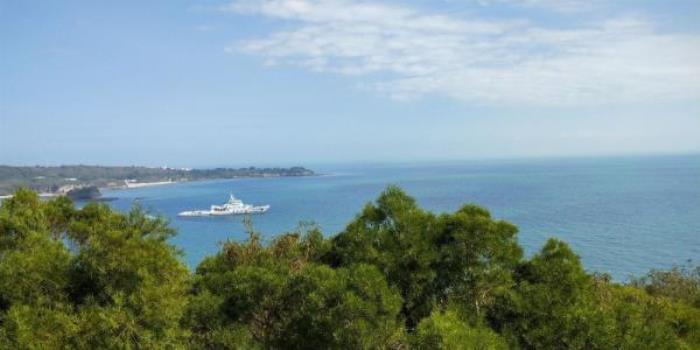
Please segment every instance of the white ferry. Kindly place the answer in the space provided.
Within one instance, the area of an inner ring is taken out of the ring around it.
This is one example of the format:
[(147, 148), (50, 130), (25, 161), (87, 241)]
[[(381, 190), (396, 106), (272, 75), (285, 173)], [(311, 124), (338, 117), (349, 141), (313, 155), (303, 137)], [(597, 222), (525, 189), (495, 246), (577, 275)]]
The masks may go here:
[(202, 210), (184, 211), (179, 213), (178, 216), (185, 217), (208, 216), (224, 216), (231, 215), (254, 214), (258, 214), (265, 213), (270, 207), (269, 205), (255, 206), (249, 204), (245, 204), (239, 199), (235, 198), (233, 194), (231, 194), (228, 202), (222, 205), (212, 205), (209, 210)]

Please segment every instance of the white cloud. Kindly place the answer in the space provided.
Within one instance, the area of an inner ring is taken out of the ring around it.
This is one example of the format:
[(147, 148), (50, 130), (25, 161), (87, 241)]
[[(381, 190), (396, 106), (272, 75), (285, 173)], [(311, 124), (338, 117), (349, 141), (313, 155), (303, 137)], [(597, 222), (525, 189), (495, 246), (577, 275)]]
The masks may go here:
[(700, 98), (700, 37), (696, 35), (662, 34), (657, 32), (652, 23), (642, 18), (617, 18), (572, 29), (547, 28), (526, 21), (490, 20), (424, 13), (410, 8), (371, 2), (359, 2), (343, 0), (282, 0), (260, 1), (246, 0), (227, 5), (226, 10), (295, 22), (295, 27), (238, 43), (234, 49), (263, 57), (266, 64), (287, 64), (318, 72), (328, 72), (361, 77), (367, 86), (397, 99), (412, 99), (428, 94), (440, 94), (467, 101), (486, 104), (506, 103), (510, 104), (571, 105)]
[(602, 0), (474, 0), (482, 5), (501, 4), (513, 5), (522, 7), (539, 8), (559, 12), (572, 13), (592, 10), (603, 6)]

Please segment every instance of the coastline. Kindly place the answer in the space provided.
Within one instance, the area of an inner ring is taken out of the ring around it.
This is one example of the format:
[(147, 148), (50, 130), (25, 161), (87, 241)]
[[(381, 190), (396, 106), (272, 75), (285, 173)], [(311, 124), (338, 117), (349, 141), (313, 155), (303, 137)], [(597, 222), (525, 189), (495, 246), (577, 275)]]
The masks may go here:
[[(113, 181), (108, 183), (96, 184), (95, 185), (89, 184), (81, 185), (84, 187), (95, 187), (100, 191), (137, 189), (149, 187), (169, 185), (187, 182), (201, 182), (228, 180), (251, 178), (271, 178), (294, 177), (327, 176), (332, 176), (332, 174), (318, 174), (313, 172), (309, 174), (272, 174), (250, 175), (227, 176), (195, 179), (181, 179), (161, 181), (140, 182), (125, 180)], [(39, 194), (40, 197), (45, 198), (51, 198), (63, 195), (60, 191), (54, 193), (44, 192)], [(11, 193), (0, 193), (0, 200), (12, 198), (13, 194)]]
[(31, 188), (37, 191), (62, 193), (74, 187), (92, 187), (110, 189), (138, 188), (171, 184), (178, 182), (197, 180), (261, 177), (309, 176), (315, 174), (312, 170), (299, 166), (284, 168), (277, 167), (205, 168), (201, 169), (185, 168), (135, 166), (68, 165), (52, 166), (13, 166), (0, 164), (0, 196), (9, 196), (19, 187)]
[[(41, 198), (50, 198), (59, 196), (59, 194), (55, 193), (49, 193), (43, 192), (45, 193), (38, 193), (38, 196)], [(13, 194), (9, 194), (5, 195), (0, 195), (0, 200), (12, 198), (13, 196)]]
[(167, 180), (169, 181), (165, 181), (143, 182), (126, 182), (124, 186), (118, 186), (114, 188), (123, 188), (125, 189), (138, 188), (165, 185), (177, 183), (183, 181), (177, 181)]
[(124, 185), (116, 185), (99, 187), (100, 190), (125, 190), (149, 187), (187, 183), (213, 182), (220, 181), (234, 180), (258, 178), (265, 178), (270, 179), (290, 177), (292, 178), (299, 177), (321, 177), (336, 176), (340, 174), (331, 173), (315, 174), (317, 173), (310, 175), (278, 175), (256, 176), (244, 176), (228, 177), (214, 178), (187, 180), (165, 181), (161, 181), (138, 183), (132, 183), (128, 186)]

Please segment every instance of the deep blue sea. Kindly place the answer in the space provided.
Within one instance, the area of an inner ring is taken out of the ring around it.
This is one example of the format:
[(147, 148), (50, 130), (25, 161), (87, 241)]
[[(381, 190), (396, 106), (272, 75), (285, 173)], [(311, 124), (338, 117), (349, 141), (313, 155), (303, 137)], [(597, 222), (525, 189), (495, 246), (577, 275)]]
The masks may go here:
[(326, 235), (337, 234), (358, 213), (366, 202), (371, 201), (389, 184), (397, 184), (417, 199), (420, 206), (436, 212), (454, 211), (464, 203), (476, 203), (489, 209), (494, 217), (510, 221), (520, 227), (519, 240), (528, 255), (537, 251), (549, 236), (566, 240), (581, 257), (585, 267), (590, 271), (609, 272), (615, 279), (623, 281), (631, 275), (640, 275), (652, 268), (666, 268), (692, 259), (697, 263), (700, 258), (700, 155), (632, 157), (505, 160), (399, 164), (305, 165), (325, 176), (286, 178), (256, 178), (194, 182), (136, 189), (103, 191), (105, 196), (118, 198), (108, 203), (119, 210), (128, 210), (136, 201), (154, 213), (167, 217), (179, 233), (172, 241), (183, 250), (185, 260), (192, 269), (205, 256), (215, 253), (224, 239), (241, 240), (247, 238), (241, 217), (179, 218), (175, 215), (182, 210), (201, 209), (226, 202), (230, 191), (247, 203), (272, 205), (266, 214), (253, 217), (254, 227), (267, 238), (295, 229), (300, 221), (315, 221)]

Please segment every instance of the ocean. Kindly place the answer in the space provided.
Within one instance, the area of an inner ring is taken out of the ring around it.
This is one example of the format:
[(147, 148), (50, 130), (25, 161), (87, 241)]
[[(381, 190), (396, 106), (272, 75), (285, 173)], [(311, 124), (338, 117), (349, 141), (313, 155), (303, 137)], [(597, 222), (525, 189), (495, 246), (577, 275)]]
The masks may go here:
[(666, 268), (700, 258), (700, 155), (500, 160), (420, 163), (304, 165), (324, 175), (308, 177), (256, 178), (178, 183), (171, 185), (103, 191), (104, 196), (116, 198), (108, 204), (119, 210), (127, 210), (137, 202), (153, 214), (165, 216), (179, 233), (171, 242), (183, 250), (185, 262), (193, 269), (206, 256), (216, 253), (224, 240), (244, 240), (247, 236), (241, 217), (179, 218), (175, 215), (183, 210), (206, 209), (212, 204), (222, 204), (232, 192), (246, 203), (272, 205), (267, 214), (252, 216), (255, 229), (268, 239), (283, 232), (293, 231), (302, 222), (315, 222), (328, 237), (341, 232), (367, 202), (372, 201), (390, 184), (399, 185), (423, 207), (435, 212), (455, 211), (464, 203), (475, 203), (488, 209), (494, 217), (506, 220), (519, 227), (518, 239), (528, 256), (536, 252), (549, 237), (556, 237), (569, 243), (581, 258), (586, 270), (610, 273), (618, 282), (643, 274), (653, 268)]

